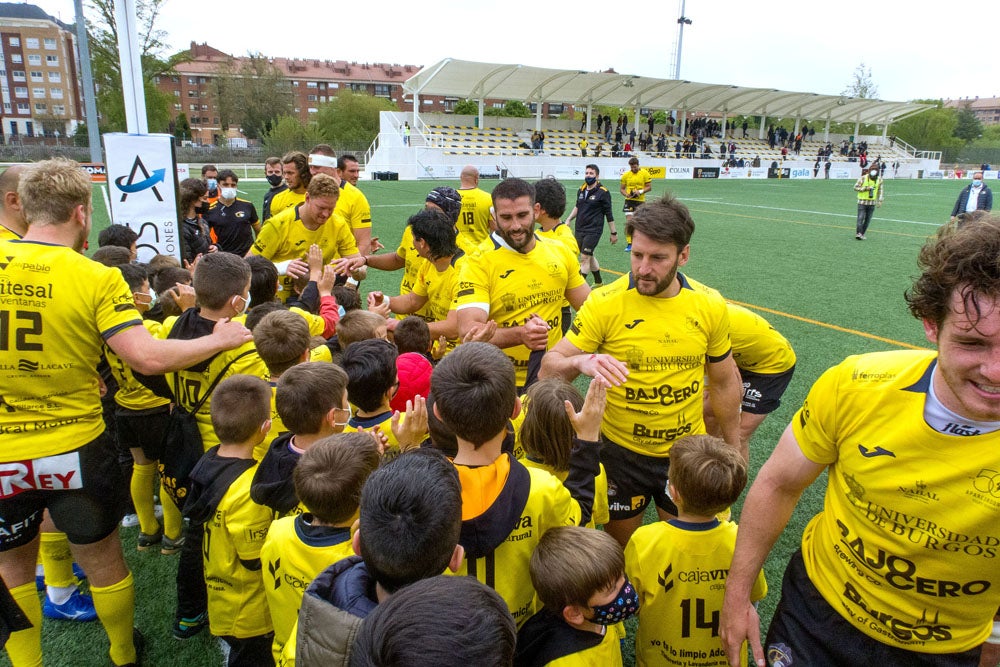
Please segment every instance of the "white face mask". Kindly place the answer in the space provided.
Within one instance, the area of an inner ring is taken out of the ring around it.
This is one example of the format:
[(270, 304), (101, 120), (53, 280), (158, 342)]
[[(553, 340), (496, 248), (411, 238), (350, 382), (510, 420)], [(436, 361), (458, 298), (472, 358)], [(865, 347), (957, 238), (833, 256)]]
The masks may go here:
[(227, 200), (234, 200), (237, 196), (237, 188), (233, 187), (223, 187), (220, 191), (220, 195), (222, 199)]
[[(251, 299), (250, 294), (245, 298), (240, 295), (234, 296), (232, 302), (233, 308), (239, 310), (238, 316), (246, 313), (250, 305)], [(236, 299), (240, 299), (243, 300), (242, 310), (238, 309), (236, 305)]]

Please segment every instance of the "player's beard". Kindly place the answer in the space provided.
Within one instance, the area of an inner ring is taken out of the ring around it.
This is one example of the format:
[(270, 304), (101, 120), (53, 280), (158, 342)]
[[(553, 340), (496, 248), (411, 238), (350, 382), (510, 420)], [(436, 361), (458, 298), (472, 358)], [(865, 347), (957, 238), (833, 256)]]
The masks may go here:
[(646, 283), (639, 282), (639, 276), (635, 277), (636, 290), (642, 295), (655, 297), (662, 293), (671, 286), (677, 275), (678, 263), (677, 261), (664, 279), (656, 282), (653, 288), (649, 289), (645, 287)]
[(509, 232), (502, 229), (498, 226), (496, 232), (513, 250), (520, 252), (524, 252), (526, 247), (533, 241), (533, 233), (534, 223), (524, 230), (525, 234), (523, 240), (517, 242), (510, 236)]

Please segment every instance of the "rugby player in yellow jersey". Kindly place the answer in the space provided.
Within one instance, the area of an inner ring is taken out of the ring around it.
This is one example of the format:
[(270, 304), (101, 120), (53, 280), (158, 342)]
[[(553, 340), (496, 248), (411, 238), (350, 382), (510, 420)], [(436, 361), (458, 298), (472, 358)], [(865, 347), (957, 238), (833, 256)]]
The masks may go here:
[(465, 165), (460, 174), (460, 187), (458, 191), (462, 200), (462, 210), (458, 220), (458, 245), (468, 252), (484, 241), (490, 234), (490, 228), (492, 199), (489, 193), (479, 188), (479, 171), (474, 165)]
[[(403, 296), (412, 292), (420, 274), (427, 264), (427, 260), (419, 255), (414, 243), (412, 230), (407, 224), (397, 249), (394, 253), (388, 253), (380, 255), (373, 254), (336, 263), (337, 269), (342, 274), (355, 271), (367, 266), (386, 271), (391, 271), (404, 268), (404, 274), (401, 279), (399, 294)], [(458, 218), (462, 202), (460, 195), (453, 188), (442, 186), (429, 191), (425, 201), (425, 207), (439, 210), (446, 214), (453, 224)], [(423, 317), (428, 315), (426, 308), (422, 308), (412, 313)]]
[(459, 319), (459, 334), (464, 337), (492, 320), (499, 326), (489, 342), (502, 349), (515, 365), (518, 388), (523, 391), (536, 379), (542, 354), (561, 339), (560, 312), (564, 297), (578, 310), (590, 294), (590, 288), (579, 273), (571, 251), (562, 243), (541, 239), (534, 232), (535, 206), (535, 189), (530, 183), (516, 178), (507, 178), (493, 189), (495, 231), (490, 236), (494, 247), (464, 265), (456, 295), (456, 307)]
[(292, 295), (292, 281), (307, 277), (309, 272), (306, 255), (311, 245), (316, 244), (322, 251), (324, 264), (339, 258), (361, 258), (349, 227), (335, 211), (336, 203), (341, 190), (334, 179), (328, 175), (320, 174), (311, 179), (303, 203), (273, 216), (259, 234), (250, 250), (250, 254), (261, 255), (275, 263), (281, 275), (288, 277), (281, 285), (286, 294), (282, 297), (287, 300)]
[[(414, 246), (419, 256), (426, 260), (412, 291), (407, 294), (388, 298), (391, 313), (404, 314), (423, 312), (433, 341), (443, 336), (449, 341), (448, 349), (453, 349), (458, 342), (458, 316), (452, 306), (460, 265), (466, 256), (456, 245), (456, 235), (453, 223), (442, 211), (428, 208), (412, 216), (407, 223), (413, 237)], [(388, 328), (391, 332), (399, 320), (388, 320)]]
[[(536, 222), (539, 226), (537, 232), (538, 236), (555, 240), (561, 242), (569, 248), (575, 257), (579, 254), (579, 247), (573, 231), (568, 224), (562, 222), (561, 217), (566, 207), (566, 192), (564, 186), (552, 177), (538, 180), (534, 185), (536, 192), (535, 214)], [(572, 320), (571, 308), (569, 302), (564, 300), (561, 311), (561, 329), (563, 336), (567, 332)]]
[(335, 211), (348, 223), (355, 238), (357, 246), (362, 255), (369, 254), (372, 224), (370, 206), (365, 196), (355, 185), (357, 179), (352, 183), (344, 178), (341, 166), (342, 162), (328, 144), (320, 144), (312, 148), (308, 157), (310, 171), (313, 176), (320, 173), (326, 174), (334, 178), (340, 188), (340, 194)]
[[(645, 194), (651, 191), (651, 177), (646, 169), (640, 168), (638, 158), (633, 156), (629, 160), (629, 170), (623, 174), (620, 180), (620, 192), (625, 198), (623, 210), (626, 216), (626, 222), (645, 201)], [(631, 250), (631, 238), (627, 233), (626, 238), (626, 252)]]
[(157, 340), (149, 334), (134, 306), (132, 294), (118, 269), (102, 266), (79, 254), (91, 228), (91, 182), (76, 162), (54, 158), (25, 167), (18, 190), (28, 227), (22, 240), (0, 241), (4, 280), (0, 296), (0, 316), (6, 324), (0, 355), (0, 471), (0, 512), (5, 530), (0, 531), (0, 575), (33, 627), (12, 633), (5, 647), (13, 665), (41, 663), (41, 608), (34, 582), (39, 523), (47, 507), (57, 528), (67, 533), (74, 557), (88, 575), (95, 608), (110, 640), (110, 659), (117, 666), (138, 661), (133, 640), (134, 588), (117, 533), (125, 485), (104, 432), (96, 367), (104, 343), (132, 368), (145, 373), (161, 373), (187, 366), (250, 340), (250, 332), (240, 324), (223, 320), (208, 336), (193, 341)]
[(559, 376), (571, 382), (577, 375), (602, 376), (611, 383), (602, 431), (602, 461), (608, 474), (610, 521), (605, 528), (624, 546), (640, 522), (651, 497), (663, 521), (676, 517), (676, 508), (666, 492), (670, 448), (677, 437), (704, 432), (702, 389), (706, 374), (713, 390), (711, 406), (727, 443), (739, 448), (740, 379), (732, 357), (726, 303), (719, 294), (693, 288), (692, 281), (677, 271), (688, 260), (694, 223), (686, 207), (675, 199), (667, 198), (646, 205), (627, 223), (634, 234), (630, 274), (595, 292), (579, 311), (569, 333), (543, 359), (541, 377)]
[(825, 508), (810, 521), (784, 575), (782, 594), (765, 642), (769, 663), (792, 665), (996, 665), (1000, 659), (1000, 568), (995, 560), (1000, 549), (1000, 307), (1000, 218), (990, 215), (965, 226), (945, 225), (920, 251), (918, 263), (921, 272), (905, 295), (911, 314), (922, 320), (926, 337), (938, 350), (896, 351), (852, 356), (820, 376), (755, 480), (745, 501), (721, 617), (720, 632), (731, 666), (741, 663), (740, 643), (748, 639), (758, 665), (764, 665), (758, 617), (750, 602), (751, 583), (790, 517), (802, 492), (826, 470)]
[[(754, 433), (767, 416), (779, 408), (781, 397), (791, 381), (796, 363), (796, 355), (789, 342), (769, 322), (759, 315), (738, 305), (727, 303), (730, 321), (730, 334), (734, 359), (739, 370), (742, 387), (740, 426), (741, 449), (746, 458), (749, 454), (749, 442)], [(717, 435), (719, 431), (710, 410), (706, 410), (704, 417), (708, 432)], [(712, 388), (705, 387), (706, 401)]]
[(299, 151), (292, 151), (282, 157), (282, 173), (287, 189), (277, 193), (270, 200), (270, 217), (304, 202), (306, 191), (311, 179), (311, 175), (307, 156)]
[(24, 167), (20, 165), (11, 165), (0, 176), (0, 228), (0, 241), (7, 240), (20, 239), (27, 230), (27, 225), (23, 214), (20, 200), (17, 190), (19, 179)]

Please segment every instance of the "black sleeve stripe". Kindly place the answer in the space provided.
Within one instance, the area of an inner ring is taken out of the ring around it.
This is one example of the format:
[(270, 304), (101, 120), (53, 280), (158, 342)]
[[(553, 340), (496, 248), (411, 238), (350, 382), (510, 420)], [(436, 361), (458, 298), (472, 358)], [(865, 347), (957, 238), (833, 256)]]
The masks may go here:
[(717, 356), (706, 355), (708, 363), (716, 363), (720, 362), (724, 360), (731, 355), (732, 349), (733, 348), (729, 348), (723, 355)]
[(118, 333), (134, 326), (142, 326), (142, 319), (137, 320), (133, 320), (120, 324), (101, 333), (102, 339), (106, 341)]

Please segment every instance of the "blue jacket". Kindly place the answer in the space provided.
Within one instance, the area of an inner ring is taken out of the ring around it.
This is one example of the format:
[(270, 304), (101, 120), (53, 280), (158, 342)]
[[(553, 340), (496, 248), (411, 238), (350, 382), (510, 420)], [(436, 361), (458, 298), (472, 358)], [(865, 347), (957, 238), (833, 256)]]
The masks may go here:
[[(984, 183), (979, 193), (976, 210), (992, 211), (993, 196), (992, 192), (988, 186)], [(962, 190), (950, 216), (954, 217), (965, 212), (972, 185), (970, 184)]]

